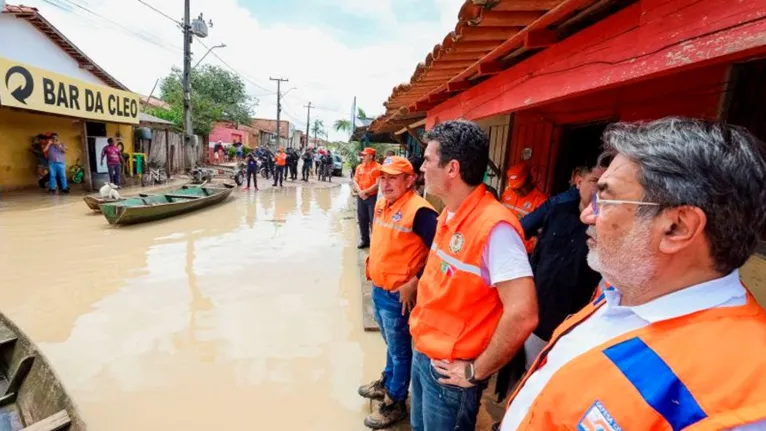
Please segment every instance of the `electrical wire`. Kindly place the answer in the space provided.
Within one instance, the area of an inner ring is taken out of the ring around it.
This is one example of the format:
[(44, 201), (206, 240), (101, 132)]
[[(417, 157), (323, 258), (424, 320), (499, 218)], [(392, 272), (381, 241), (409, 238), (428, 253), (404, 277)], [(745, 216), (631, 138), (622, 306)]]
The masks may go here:
[(136, 0), (140, 3), (146, 6), (173, 22), (178, 26), (182, 28), (183, 28), (183, 24), (180, 22), (171, 17), (150, 4), (142, 0)]

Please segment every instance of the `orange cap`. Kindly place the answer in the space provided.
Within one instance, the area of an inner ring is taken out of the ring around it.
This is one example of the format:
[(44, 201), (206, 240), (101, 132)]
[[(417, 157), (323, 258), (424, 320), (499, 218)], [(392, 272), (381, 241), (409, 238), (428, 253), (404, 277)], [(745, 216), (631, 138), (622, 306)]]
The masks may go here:
[(373, 157), (376, 153), (376, 151), (374, 148), (368, 147), (361, 152), (361, 154), (368, 155), (373, 155)]
[(414, 169), (411, 163), (406, 158), (397, 156), (392, 156), (386, 158), (383, 163), (379, 170), (384, 173), (392, 175), (397, 175), (401, 174), (414, 175)]
[(511, 167), (507, 172), (508, 182), (508, 186), (513, 189), (521, 188), (526, 182), (530, 174), (529, 167), (525, 164), (518, 164)]

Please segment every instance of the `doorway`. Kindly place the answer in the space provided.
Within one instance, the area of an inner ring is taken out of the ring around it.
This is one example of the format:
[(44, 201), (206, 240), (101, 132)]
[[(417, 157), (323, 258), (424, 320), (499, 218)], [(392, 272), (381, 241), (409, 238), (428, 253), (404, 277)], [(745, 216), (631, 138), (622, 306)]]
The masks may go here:
[(566, 191), (570, 187), (571, 173), (578, 166), (594, 163), (602, 151), (602, 143), (601, 139), (604, 131), (611, 122), (607, 121), (592, 123), (561, 126), (559, 143), (550, 188), (550, 196)]

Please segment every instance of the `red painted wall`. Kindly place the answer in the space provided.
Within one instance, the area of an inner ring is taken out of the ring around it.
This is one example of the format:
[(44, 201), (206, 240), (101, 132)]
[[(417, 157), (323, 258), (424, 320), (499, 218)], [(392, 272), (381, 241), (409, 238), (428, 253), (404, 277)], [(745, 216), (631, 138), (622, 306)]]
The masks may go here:
[(560, 100), (713, 64), (720, 64), (753, 57), (766, 52), (766, 0), (731, 1), (709, 0), (643, 0), (543, 51), (428, 111), (427, 128), (433, 127), (436, 119), (464, 118), (476, 120), (499, 114), (528, 109)]
[(222, 125), (217, 125), (211, 132), (209, 136), (209, 143), (214, 144), (220, 140), (225, 144), (231, 144), (235, 141), (240, 142), (246, 145), (248, 144), (247, 139), (247, 133), (239, 130)]
[(519, 112), (515, 116), (508, 166), (522, 161), (522, 148), (532, 147), (532, 158), (528, 161), (539, 184), (544, 191), (549, 191), (552, 170), (555, 165), (561, 126), (598, 121), (630, 121), (655, 119), (673, 115), (712, 119), (718, 119), (729, 70), (729, 65), (715, 65), (703, 68), (576, 97)]

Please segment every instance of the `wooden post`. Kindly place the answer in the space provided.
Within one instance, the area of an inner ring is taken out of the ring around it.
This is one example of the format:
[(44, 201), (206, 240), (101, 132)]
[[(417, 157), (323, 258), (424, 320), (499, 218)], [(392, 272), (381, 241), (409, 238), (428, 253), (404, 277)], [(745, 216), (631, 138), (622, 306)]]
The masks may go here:
[(86, 179), (83, 184), (88, 192), (93, 191), (94, 189), (92, 179), (91, 167), (90, 158), (90, 154), (88, 146), (87, 125), (87, 121), (81, 118), (81, 139), (83, 151), (84, 165), (85, 177)]

